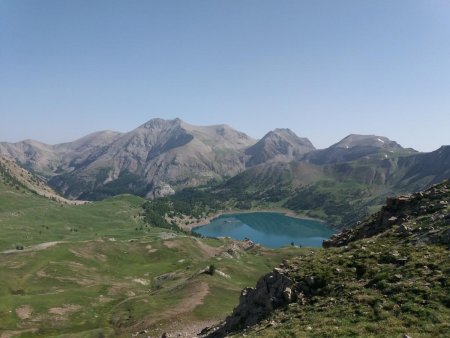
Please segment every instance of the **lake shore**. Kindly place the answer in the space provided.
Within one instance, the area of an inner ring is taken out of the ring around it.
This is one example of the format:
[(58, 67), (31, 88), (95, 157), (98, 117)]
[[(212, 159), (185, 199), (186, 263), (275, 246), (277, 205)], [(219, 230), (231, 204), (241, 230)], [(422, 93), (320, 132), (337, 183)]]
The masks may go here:
[(221, 216), (225, 215), (242, 214), (259, 212), (276, 213), (282, 214), (288, 217), (307, 220), (313, 220), (318, 222), (325, 223), (323, 220), (306, 216), (306, 215), (299, 214), (289, 209), (277, 208), (270, 209), (271, 208), (266, 208), (262, 209), (256, 209), (242, 210), (236, 209), (219, 211), (210, 216), (203, 219), (199, 222), (196, 222), (191, 224), (187, 224), (177, 225), (180, 229), (192, 231), (192, 229), (200, 227), (209, 224), (213, 220)]

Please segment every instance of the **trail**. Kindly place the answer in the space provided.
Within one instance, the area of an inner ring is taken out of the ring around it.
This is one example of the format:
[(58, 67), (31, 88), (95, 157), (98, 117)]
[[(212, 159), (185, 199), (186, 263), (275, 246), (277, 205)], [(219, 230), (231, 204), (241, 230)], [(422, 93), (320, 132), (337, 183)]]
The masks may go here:
[(26, 247), (22, 250), (13, 249), (0, 252), (3, 254), (15, 253), (26, 252), (30, 252), (43, 250), (61, 243), (69, 243), (66, 241), (53, 241), (49, 242), (46, 242)]

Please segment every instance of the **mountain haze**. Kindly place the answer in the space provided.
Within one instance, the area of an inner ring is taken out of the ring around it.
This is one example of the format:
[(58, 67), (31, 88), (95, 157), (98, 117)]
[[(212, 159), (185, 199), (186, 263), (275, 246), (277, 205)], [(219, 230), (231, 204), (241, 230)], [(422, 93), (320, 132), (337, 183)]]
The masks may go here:
[(91, 134), (76, 141), (52, 146), (34, 141), (25, 141), (12, 144), (0, 143), (0, 152), (13, 158), (26, 167), (47, 176), (51, 185), (70, 198), (100, 198), (122, 192), (133, 192), (153, 197), (173, 193), (174, 189), (181, 187), (194, 186), (237, 174), (245, 168), (244, 150), (257, 142), (248, 136), (226, 125), (206, 126), (194, 126), (177, 119), (171, 120), (153, 119), (126, 134), (106, 131)]
[[(297, 210), (321, 210), (313, 216), (322, 218), (338, 209), (354, 213), (356, 205), (361, 211), (367, 206), (381, 203), (379, 197), (399, 192), (408, 192), (424, 188), (450, 176), (449, 147), (445, 146), (431, 153), (420, 153), (410, 148), (404, 148), (394, 141), (382, 136), (351, 134), (326, 149), (316, 149), (309, 140), (298, 136), (289, 129), (274, 129), (258, 141), (226, 125), (194, 126), (179, 119), (167, 120), (155, 118), (127, 133), (104, 131), (93, 133), (72, 142), (50, 145), (31, 140), (14, 143), (0, 143), (0, 153), (14, 160), (24, 167), (46, 178), (51, 186), (68, 198), (96, 200), (123, 193), (131, 193), (152, 198), (172, 194), (184, 188), (208, 185), (212, 182), (222, 182), (212, 191), (226, 191), (254, 200), (283, 201), (287, 207)], [(341, 202), (344, 196), (349, 206), (342, 208)]]

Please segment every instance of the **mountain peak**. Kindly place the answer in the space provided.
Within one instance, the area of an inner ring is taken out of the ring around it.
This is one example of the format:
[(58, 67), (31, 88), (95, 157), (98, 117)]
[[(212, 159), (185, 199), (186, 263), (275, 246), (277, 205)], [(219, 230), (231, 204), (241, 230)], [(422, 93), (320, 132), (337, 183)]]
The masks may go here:
[(291, 129), (287, 128), (275, 128), (275, 129), (269, 132), (270, 134), (270, 132), (279, 134), (286, 133), (292, 135), (296, 135)]
[(289, 129), (284, 129), (278, 128), (269, 132), (260, 140), (254, 145), (246, 150), (246, 154), (250, 156), (250, 158), (247, 163), (248, 166), (252, 166), (269, 161), (276, 161), (287, 162), (300, 159), (305, 154), (315, 149), (312, 143), (306, 138), (299, 138), (294, 132)]
[(158, 129), (165, 128), (173, 126), (180, 126), (183, 122), (180, 118), (171, 119), (153, 118), (148, 121), (142, 125), (138, 128), (151, 129)]
[(330, 148), (343, 148), (366, 147), (384, 148), (395, 149), (404, 149), (396, 142), (391, 140), (386, 137), (382, 136), (372, 135), (350, 134), (343, 139), (337, 143), (331, 146)]

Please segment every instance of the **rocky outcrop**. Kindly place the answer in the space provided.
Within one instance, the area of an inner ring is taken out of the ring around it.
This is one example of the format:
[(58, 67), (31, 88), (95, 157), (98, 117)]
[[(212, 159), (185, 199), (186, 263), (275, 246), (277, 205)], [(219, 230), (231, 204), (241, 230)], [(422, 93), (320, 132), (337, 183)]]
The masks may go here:
[[(323, 242), (323, 248), (343, 246), (357, 240), (374, 236), (389, 230), (395, 231), (401, 238), (419, 243), (449, 244), (450, 230), (448, 227), (449, 221), (448, 207), (450, 198), (450, 181), (448, 180), (433, 186), (426, 191), (397, 197), (390, 197), (386, 199), (386, 204), (379, 212), (372, 216), (367, 220), (331, 237), (331, 239)], [(426, 220), (430, 222), (423, 222)]]
[(208, 327), (203, 330), (200, 335), (201, 337), (216, 338), (225, 337), (230, 333), (249, 328), (260, 322), (266, 318), (277, 309), (285, 308), (290, 304), (295, 303), (301, 306), (306, 304), (312, 297), (321, 294), (329, 282), (326, 277), (317, 272), (313, 272), (305, 274), (298, 274), (299, 270), (298, 262), (293, 263), (286, 260), (277, 268), (260, 278), (255, 288), (246, 288), (241, 292), (239, 304), (233, 311), (231, 315), (226, 318), (226, 320), (216, 327)]
[(224, 337), (228, 333), (254, 325), (269, 314), (275, 309), (288, 304), (296, 299), (292, 288), (293, 282), (285, 273), (284, 268), (276, 268), (270, 273), (262, 277), (257, 283), (256, 288), (246, 288), (241, 292), (239, 304), (234, 310), (232, 314), (218, 327), (211, 329), (206, 329), (203, 333), (203, 337)]

